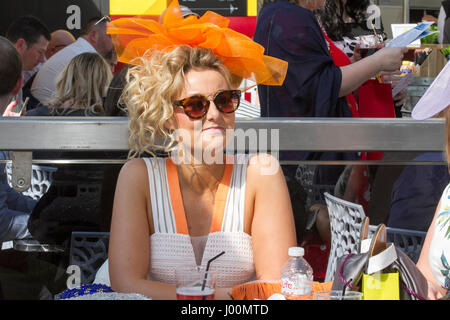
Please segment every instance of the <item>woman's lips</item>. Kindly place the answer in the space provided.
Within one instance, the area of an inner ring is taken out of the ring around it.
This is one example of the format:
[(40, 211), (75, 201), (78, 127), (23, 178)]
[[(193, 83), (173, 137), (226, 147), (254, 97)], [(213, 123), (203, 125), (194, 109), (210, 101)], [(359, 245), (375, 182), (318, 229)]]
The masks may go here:
[(213, 126), (215, 127), (209, 127), (202, 130), (204, 132), (208, 131), (209, 132), (216, 132), (220, 131), (221, 132), (225, 130), (223, 127), (217, 126)]

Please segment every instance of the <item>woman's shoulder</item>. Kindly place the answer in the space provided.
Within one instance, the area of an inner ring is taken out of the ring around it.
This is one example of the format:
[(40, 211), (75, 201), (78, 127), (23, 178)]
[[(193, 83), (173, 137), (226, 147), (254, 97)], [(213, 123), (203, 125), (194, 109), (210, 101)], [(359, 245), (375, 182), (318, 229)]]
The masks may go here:
[(134, 174), (141, 175), (146, 172), (150, 168), (154, 168), (152, 169), (158, 168), (157, 166), (165, 165), (166, 159), (167, 158), (161, 157), (143, 157), (139, 158), (135, 158), (127, 160), (120, 171), (124, 171), (127, 174)]
[(280, 166), (279, 162), (276, 157), (271, 154), (265, 153), (259, 153), (248, 156), (248, 165), (247, 170), (251, 178), (256, 177), (261, 177), (263, 176), (268, 177), (276, 175), (280, 171)]
[(122, 166), (120, 174), (124, 176), (128, 177), (131, 179), (137, 178), (141, 178), (142, 177), (144, 172), (146, 172), (146, 165), (144, 159), (140, 158), (136, 158), (128, 160), (127, 160), (123, 166)]

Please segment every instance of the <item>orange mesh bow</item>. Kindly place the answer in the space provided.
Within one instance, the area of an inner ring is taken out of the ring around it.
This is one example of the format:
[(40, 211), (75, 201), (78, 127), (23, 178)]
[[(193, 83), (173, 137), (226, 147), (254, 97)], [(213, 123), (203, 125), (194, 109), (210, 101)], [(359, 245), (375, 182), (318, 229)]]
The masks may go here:
[(107, 33), (111, 35), (115, 46), (119, 61), (128, 64), (138, 64), (136, 58), (143, 57), (146, 53), (157, 50), (168, 51), (179, 45), (188, 45), (192, 47), (210, 48), (222, 61), (232, 73), (243, 78), (252, 80), (259, 84), (270, 85), (282, 85), (286, 75), (288, 63), (282, 60), (264, 55), (264, 48), (245, 35), (228, 28), (229, 19), (210, 11), (206, 12), (202, 17), (190, 16), (183, 18), (178, 0), (173, 0), (165, 13), (162, 24), (150, 19), (139, 17), (117, 19), (108, 24)]

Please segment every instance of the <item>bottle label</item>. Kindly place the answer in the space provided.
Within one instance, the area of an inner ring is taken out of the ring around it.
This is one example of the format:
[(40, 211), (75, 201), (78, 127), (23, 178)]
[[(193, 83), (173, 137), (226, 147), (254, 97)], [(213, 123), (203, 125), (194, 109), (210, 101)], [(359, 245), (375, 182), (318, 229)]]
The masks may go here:
[(281, 293), (286, 296), (291, 296), (306, 295), (311, 293), (312, 289), (312, 285), (311, 281), (306, 279), (301, 279), (304, 281), (295, 281), (295, 279), (291, 279), (288, 277), (283, 277), (281, 280)]

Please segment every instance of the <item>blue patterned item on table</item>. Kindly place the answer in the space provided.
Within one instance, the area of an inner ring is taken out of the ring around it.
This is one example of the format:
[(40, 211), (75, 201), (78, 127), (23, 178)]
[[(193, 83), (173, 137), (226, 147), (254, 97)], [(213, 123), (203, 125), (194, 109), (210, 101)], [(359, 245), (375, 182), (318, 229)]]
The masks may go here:
[(57, 299), (60, 300), (68, 299), (81, 296), (88, 295), (96, 293), (105, 293), (114, 292), (111, 287), (101, 284), (86, 284), (88, 285), (84, 285), (71, 289), (69, 289), (63, 292), (59, 295), (58, 295)]

